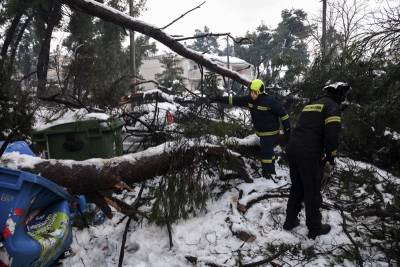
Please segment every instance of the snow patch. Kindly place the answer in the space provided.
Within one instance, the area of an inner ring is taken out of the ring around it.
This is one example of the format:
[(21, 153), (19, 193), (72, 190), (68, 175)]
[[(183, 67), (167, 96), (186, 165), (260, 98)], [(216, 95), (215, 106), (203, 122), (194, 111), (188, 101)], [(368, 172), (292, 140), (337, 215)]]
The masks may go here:
[(400, 140), (400, 134), (398, 132), (394, 131), (389, 128), (386, 128), (384, 132), (384, 136), (388, 136), (392, 138), (392, 139), (398, 141), (396, 140)]
[[(111, 117), (107, 114), (103, 113), (91, 113), (89, 112), (85, 109), (79, 109), (75, 110), (69, 110), (64, 113), (60, 116), (58, 115), (60, 114), (54, 114), (53, 117), (58, 117), (57, 119), (49, 123), (46, 122), (46, 119), (52, 119), (52, 117), (44, 119), (42, 118), (37, 118), (34, 127), (35, 130), (42, 130), (55, 126), (67, 123), (84, 120), (90, 120), (94, 119), (104, 121), (109, 119)], [(46, 114), (41, 114), (42, 116), (47, 117)], [(46, 113), (46, 111), (40, 111), (38, 112), (42, 112)]]

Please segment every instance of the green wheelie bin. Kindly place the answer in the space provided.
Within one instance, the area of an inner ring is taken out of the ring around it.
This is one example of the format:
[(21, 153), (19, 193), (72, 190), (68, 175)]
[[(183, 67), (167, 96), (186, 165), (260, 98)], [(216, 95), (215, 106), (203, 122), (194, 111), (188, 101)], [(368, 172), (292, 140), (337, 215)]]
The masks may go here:
[(119, 119), (111, 118), (107, 120), (92, 119), (75, 121), (56, 125), (40, 130), (34, 132), (32, 138), (38, 149), (43, 153), (46, 158), (59, 159), (64, 159), (83, 160), (91, 158), (109, 158), (115, 156), (122, 155), (123, 151), (122, 142), (122, 132), (123, 122)]

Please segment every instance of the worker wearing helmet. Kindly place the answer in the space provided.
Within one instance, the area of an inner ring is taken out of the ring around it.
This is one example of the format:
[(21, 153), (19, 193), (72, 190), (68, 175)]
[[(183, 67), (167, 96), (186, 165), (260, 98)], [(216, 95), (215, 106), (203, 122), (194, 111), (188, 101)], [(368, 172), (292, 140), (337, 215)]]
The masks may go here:
[(319, 235), (327, 234), (331, 229), (330, 224), (321, 224), (321, 214), (319, 209), (322, 203), (321, 188), (321, 183), (323, 167), (327, 161), (333, 166), (338, 144), (338, 139), (341, 126), (341, 114), (340, 105), (345, 99), (346, 95), (350, 88), (347, 83), (339, 82), (328, 85), (324, 87), (325, 95), (314, 102), (304, 107), (301, 113), (297, 124), (293, 131), (287, 147), (287, 152), (289, 160), (290, 174), (292, 184), (286, 212), (286, 220), (283, 226), (284, 229), (290, 230), (299, 225), (298, 214), (301, 209), (301, 202), (305, 202), (306, 224), (309, 230), (308, 237), (314, 239)]
[(274, 151), (273, 150), (275, 141), (280, 132), (280, 120), (282, 124), (286, 139), (288, 139), (290, 134), (290, 128), (289, 117), (280, 102), (272, 96), (265, 93), (265, 87), (263, 82), (259, 79), (255, 79), (248, 84), (249, 91), (249, 95), (243, 96), (234, 96), (230, 95), (225, 97), (216, 97), (210, 101), (224, 103), (233, 106), (244, 107), (249, 108), (253, 124), (257, 135), (260, 139), (261, 151), (261, 157), (262, 173), (265, 178), (271, 178), (275, 171), (274, 163), (275, 159)]

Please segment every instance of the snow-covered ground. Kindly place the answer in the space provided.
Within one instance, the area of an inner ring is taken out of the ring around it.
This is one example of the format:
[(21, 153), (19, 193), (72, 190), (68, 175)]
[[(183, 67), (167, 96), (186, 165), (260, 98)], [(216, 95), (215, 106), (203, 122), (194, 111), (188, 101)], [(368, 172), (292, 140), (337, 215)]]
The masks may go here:
[[(147, 267), (192, 266), (239, 266), (239, 260), (244, 264), (269, 258), (279, 250), (288, 250), (273, 262), (281, 266), (357, 266), (356, 258), (351, 261), (345, 258), (340, 260), (335, 256), (343, 254), (343, 247), (352, 246), (351, 241), (343, 230), (343, 217), (337, 209), (322, 210), (323, 222), (332, 225), (330, 233), (312, 240), (307, 238), (304, 210), (300, 214), (301, 225), (290, 231), (286, 231), (281, 228), (285, 218), (287, 197), (274, 197), (258, 201), (244, 212), (240, 207), (265, 194), (290, 188), (289, 171), (287, 167), (276, 164), (278, 176), (282, 178), (276, 182), (252, 176), (254, 183), (246, 183), (241, 180), (228, 181), (229, 189), (207, 201), (207, 209), (193, 217), (172, 224), (172, 234), (173, 248), (169, 246), (170, 241), (166, 227), (159, 227), (144, 220), (139, 224), (132, 221), (129, 230), (126, 245), (123, 266)], [(103, 224), (79, 230), (75, 227), (73, 234), (72, 255), (62, 261), (61, 266), (117, 266), (119, 261), (121, 246), (126, 220), (121, 221), (124, 215), (114, 210), (113, 220), (106, 220)], [(167, 112), (178, 113), (187, 111), (176, 104), (165, 102), (164, 103), (140, 105), (144, 115), (138, 118), (143, 121), (152, 121), (157, 110), (158, 116), (155, 125), (164, 125)], [(67, 112), (51, 123), (37, 120), (36, 128), (47, 127), (77, 119), (95, 118), (105, 120), (109, 117), (105, 114), (89, 113), (83, 110), (76, 112)], [(377, 174), (376, 188), (382, 192), (383, 177), (390, 177), (390, 174), (364, 163), (342, 158), (337, 161), (338, 168), (346, 168), (349, 164), (362, 169), (374, 169)], [(19, 156), (14, 152), (3, 156), (6, 166), (12, 168), (28, 167), (38, 163), (41, 159), (27, 156)], [(174, 148), (174, 142), (168, 142), (137, 153), (124, 155), (119, 160), (134, 161), (139, 158), (156, 154)], [(224, 139), (223, 144), (257, 145), (259, 139), (255, 134), (242, 139), (232, 137)], [(238, 119), (245, 124), (249, 124), (248, 112), (233, 107), (228, 113), (230, 117)], [(124, 192), (115, 196), (129, 204), (133, 202), (140, 190), (137, 186), (133, 192)], [(91, 159), (80, 163), (101, 167), (109, 160)], [(234, 234), (241, 231), (250, 234), (250, 239), (243, 241)], [(393, 202), (393, 195), (383, 193), (384, 204)], [(130, 127), (135, 130), (145, 130), (144, 125), (137, 123)], [(395, 140), (399, 134), (388, 129), (385, 135), (391, 135)], [(356, 189), (355, 194), (366, 194), (364, 187)], [(400, 179), (392, 177), (393, 184), (400, 185)], [(325, 193), (329, 195), (334, 189), (328, 187)], [(329, 198), (325, 197), (326, 204), (333, 204)], [(196, 259), (196, 264), (189, 262), (187, 258)], [(367, 198), (368, 204), (372, 204), (374, 200)], [(217, 137), (209, 139), (218, 143)], [(74, 161), (63, 161), (68, 165)], [(255, 172), (249, 168), (248, 173)], [(165, 127), (176, 127), (172, 124)]]
[[(323, 211), (323, 222), (328, 223), (333, 227), (328, 235), (318, 237), (315, 241), (307, 238), (307, 229), (305, 225), (304, 209), (301, 214), (301, 225), (291, 231), (282, 230), (287, 198), (273, 198), (261, 201), (255, 204), (243, 214), (237, 208), (239, 190), (243, 190), (243, 195), (239, 202), (244, 204), (262, 194), (270, 192), (278, 188), (287, 187), (289, 180), (288, 169), (284, 167), (278, 167), (277, 172), (283, 178), (276, 183), (270, 180), (259, 178), (254, 179), (254, 183), (246, 183), (236, 180), (236, 187), (226, 192), (217, 199), (209, 200), (207, 211), (187, 220), (183, 220), (172, 225), (173, 246), (170, 250), (167, 229), (146, 223), (137, 226), (132, 221), (125, 249), (124, 266), (146, 267), (177, 266), (194, 266), (184, 256), (197, 257), (197, 266), (239, 266), (239, 250), (241, 255), (242, 263), (252, 262), (268, 258), (272, 253), (267, 249), (284, 244), (297, 245), (300, 250), (314, 249), (316, 253), (338, 250), (340, 246), (350, 243), (341, 226), (342, 218), (338, 210)], [(72, 248), (74, 254), (63, 261), (63, 266), (114, 266), (118, 264), (121, 243), (126, 221), (118, 224), (123, 216), (115, 211), (113, 220), (108, 220), (102, 225), (82, 230), (75, 229)], [(329, 256), (317, 256), (305, 265), (309, 266), (336, 266)], [(255, 236), (255, 240), (251, 242), (245, 242), (234, 236), (231, 230), (235, 231), (242, 230)], [(289, 254), (281, 260), (275, 260), (279, 264), (291, 263), (300, 264), (295, 260), (296, 256)], [(346, 260), (341, 264), (348, 266), (355, 265)], [(137, 192), (128, 193), (128, 198), (134, 198)]]
[[(352, 243), (343, 229), (343, 218), (337, 209), (322, 210), (323, 222), (332, 225), (330, 233), (312, 240), (307, 238), (304, 210), (300, 214), (301, 225), (290, 231), (286, 231), (281, 228), (285, 218), (287, 197), (274, 197), (258, 201), (244, 212), (242, 206), (267, 193), (286, 192), (290, 185), (289, 172), (288, 168), (276, 163), (277, 173), (281, 178), (275, 182), (263, 178), (253, 177), (254, 183), (247, 183), (237, 179), (226, 182), (230, 187), (221, 195), (216, 194), (208, 201), (206, 210), (186, 220), (180, 220), (172, 225), (172, 234), (173, 246), (170, 250), (168, 232), (166, 228), (150, 224), (145, 219), (139, 224), (132, 221), (129, 230), (126, 244), (123, 266), (158, 267), (168, 266), (239, 266), (239, 258), (243, 264), (262, 260), (270, 257), (278, 251), (287, 248), (287, 251), (273, 262), (280, 266), (357, 266), (356, 262), (345, 259), (340, 260), (335, 256), (343, 254), (343, 247), (351, 247)], [(120, 251), (126, 220), (121, 221), (124, 215), (114, 210), (114, 218), (99, 225), (80, 230), (74, 227), (73, 234), (72, 255), (62, 261), (61, 266), (118, 266)], [(387, 178), (395, 185), (400, 184), (400, 179), (392, 176), (388, 173), (371, 165), (340, 157), (337, 161), (337, 168), (345, 169), (349, 167), (366, 170), (373, 169), (377, 178), (374, 186), (381, 192)], [(28, 167), (38, 163), (41, 159), (12, 152), (4, 155), (3, 164), (10, 168)], [(118, 160), (132, 160), (159, 153), (175, 146), (171, 142), (133, 154), (121, 156)], [(139, 191), (138, 187), (132, 192), (124, 192), (115, 196), (130, 204), (134, 201)], [(257, 141), (255, 136), (250, 136), (244, 139), (232, 140), (242, 144), (252, 145)], [(91, 159), (80, 163), (101, 166), (108, 160), (100, 159)], [(245, 242), (236, 236), (239, 231), (247, 233), (252, 237)], [(373, 262), (383, 266), (388, 266), (379, 262), (379, 252), (372, 251), (376, 255), (366, 255), (366, 257), (375, 257)], [(386, 204), (393, 202), (393, 195), (384, 193), (382, 196)], [(369, 194), (361, 187), (354, 191), (354, 194)], [(325, 193), (330, 196), (335, 187), (328, 187)], [(333, 204), (329, 197), (323, 198), (327, 204)], [(198, 262), (194, 265), (186, 257), (191, 257)], [(62, 161), (66, 164), (74, 161)], [(214, 191), (221, 190), (217, 186)], [(253, 173), (250, 168), (247, 173)], [(306, 253), (312, 254), (309, 258)], [(364, 241), (359, 238), (359, 243)]]

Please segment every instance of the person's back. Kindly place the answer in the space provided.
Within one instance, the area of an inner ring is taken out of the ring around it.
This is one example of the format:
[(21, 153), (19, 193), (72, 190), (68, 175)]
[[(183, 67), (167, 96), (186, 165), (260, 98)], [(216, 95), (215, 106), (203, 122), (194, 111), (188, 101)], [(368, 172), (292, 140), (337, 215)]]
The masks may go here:
[(333, 152), (337, 146), (339, 130), (341, 125), (333, 122), (340, 122), (340, 106), (332, 98), (325, 96), (318, 99), (310, 104), (305, 106), (302, 111), (297, 124), (292, 133), (288, 146), (288, 154), (302, 154), (298, 156), (315, 157), (321, 158), (324, 154), (324, 152)]
[(278, 133), (280, 126), (279, 119), (287, 114), (285, 112), (281, 107), (281, 105), (276, 98), (270, 95), (265, 94), (261, 94), (256, 100), (251, 100), (248, 102), (248, 106), (256, 132), (258, 133), (267, 132), (272, 132), (276, 131), (276, 135)]

